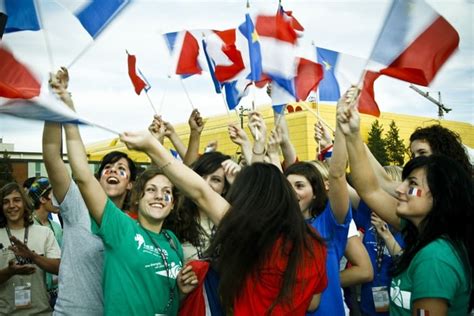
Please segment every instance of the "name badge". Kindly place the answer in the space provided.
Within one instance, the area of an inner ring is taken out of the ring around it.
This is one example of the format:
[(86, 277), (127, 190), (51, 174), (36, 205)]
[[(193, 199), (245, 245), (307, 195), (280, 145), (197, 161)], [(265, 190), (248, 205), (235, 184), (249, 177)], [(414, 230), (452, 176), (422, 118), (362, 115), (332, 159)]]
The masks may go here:
[(31, 283), (26, 283), (26, 285), (19, 286), (15, 286), (14, 290), (15, 292), (15, 308), (18, 309), (25, 309), (30, 308), (32, 307), (31, 302)]
[(372, 292), (375, 310), (377, 312), (388, 312), (389, 308), (389, 294), (387, 286), (381, 286), (379, 287), (372, 287)]

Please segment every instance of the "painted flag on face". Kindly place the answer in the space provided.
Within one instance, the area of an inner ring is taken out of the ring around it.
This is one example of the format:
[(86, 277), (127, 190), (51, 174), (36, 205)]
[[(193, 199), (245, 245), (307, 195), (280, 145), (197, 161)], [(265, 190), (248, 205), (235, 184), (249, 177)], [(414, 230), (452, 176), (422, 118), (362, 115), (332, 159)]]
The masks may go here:
[(1, 12), (8, 16), (7, 21), (5, 28), (5, 33), (9, 33), (13, 32), (30, 30), (31, 31), (35, 31), (40, 30), (40, 25), (35, 6), (34, 0), (0, 0), (0, 12)]
[(441, 16), (423, 0), (393, 0), (390, 10), (371, 55), (370, 60), (377, 62), (379, 64), (370, 66), (370, 70), (405, 81), (425, 86), (429, 85), (441, 67), (458, 47), (459, 41), (459, 36), (455, 29)]
[(28, 68), (17, 60), (12, 53), (8, 51), (3, 44), (0, 48), (0, 97), (28, 99), (39, 95), (40, 93), (41, 86), (39, 81)]
[(172, 70), (174, 74), (180, 75), (184, 78), (197, 74), (201, 74), (202, 68), (198, 59), (200, 51), (199, 43), (196, 37), (189, 31), (185, 30), (186, 31), (172, 32), (163, 34), (166, 43), (172, 59)]
[(146, 79), (136, 65), (136, 59), (135, 55), (128, 54), (128, 52), (127, 51), (128, 59), (127, 57), (128, 65), (128, 73), (134, 87), (136, 94), (139, 95), (143, 89), (147, 92), (151, 87), (147, 80)]
[[(93, 0), (86, 3), (85, 5), (75, 9), (73, 13), (77, 18), (84, 28), (90, 35), (95, 40), (100, 34), (119, 13), (129, 4), (130, 0)], [(59, 0), (59, 3), (68, 9), (71, 7), (65, 0)]]
[(408, 195), (410, 196), (414, 196), (421, 197), (422, 190), (417, 188), (411, 187), (410, 187), (408, 191)]

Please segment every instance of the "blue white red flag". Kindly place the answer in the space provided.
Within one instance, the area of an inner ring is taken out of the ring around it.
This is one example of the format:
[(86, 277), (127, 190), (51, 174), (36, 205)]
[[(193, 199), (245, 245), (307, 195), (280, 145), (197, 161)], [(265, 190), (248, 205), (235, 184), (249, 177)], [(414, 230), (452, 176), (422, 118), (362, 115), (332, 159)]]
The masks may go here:
[(259, 37), (256, 31), (250, 15), (247, 13), (245, 16), (245, 22), (239, 26), (238, 30), (246, 39), (248, 43), (248, 51), (250, 62), (250, 73), (246, 78), (254, 82), (260, 80), (262, 75), (262, 61), (261, 48), (259, 42)]
[(185, 78), (197, 74), (201, 74), (202, 70), (202, 65), (206, 64), (199, 60), (201, 47), (200, 49), (198, 38), (190, 31), (180, 31), (178, 32), (172, 32), (163, 34), (165, 41), (171, 56), (172, 72)]
[[(99, 35), (120, 12), (129, 4), (130, 0), (93, 0), (86, 2), (86, 4), (74, 9), (73, 13), (77, 18), (84, 28), (90, 35), (95, 40)], [(71, 6), (64, 0), (57, 0), (61, 5), (70, 10)]]
[(378, 71), (382, 74), (427, 87), (434, 78), (436, 74), (452, 53), (457, 49), (459, 42), (459, 35), (451, 25), (423, 0), (393, 0), (392, 4), (383, 27), (369, 59), (378, 63), (368, 68), (373, 71)]
[(136, 94), (139, 95), (143, 89), (147, 92), (151, 87), (151, 86), (139, 69), (136, 65), (136, 59), (135, 55), (128, 54), (128, 52), (127, 51), (128, 59), (127, 57), (128, 65), (128, 73), (134, 87)]
[(5, 46), (1, 44), (0, 49), (0, 97), (2, 97), (14, 99), (14, 98), (29, 99), (39, 95), (41, 86), (39, 81), (31, 71), (27, 67), (17, 60), (11, 52), (7, 50)]
[(5, 28), (5, 33), (8, 33), (27, 30), (34, 31), (40, 30), (40, 25), (35, 6), (34, 0), (0, 0), (0, 11), (8, 16), (7, 22)]

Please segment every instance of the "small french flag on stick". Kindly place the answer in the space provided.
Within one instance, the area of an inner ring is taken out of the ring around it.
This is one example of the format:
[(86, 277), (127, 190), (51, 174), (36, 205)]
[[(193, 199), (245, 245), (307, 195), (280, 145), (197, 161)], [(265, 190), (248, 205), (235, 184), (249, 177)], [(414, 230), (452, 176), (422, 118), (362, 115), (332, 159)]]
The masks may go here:
[(429, 311), (428, 311), (424, 309), (417, 309), (417, 311), (416, 315), (419, 316), (428, 316), (430, 315)]
[[(415, 188), (413, 188), (413, 187), (409, 189), (408, 194), (408, 195), (412, 196), (415, 196), (420, 197), (422, 192), (421, 189)], [(423, 315), (427, 315), (425, 314), (420, 314)]]

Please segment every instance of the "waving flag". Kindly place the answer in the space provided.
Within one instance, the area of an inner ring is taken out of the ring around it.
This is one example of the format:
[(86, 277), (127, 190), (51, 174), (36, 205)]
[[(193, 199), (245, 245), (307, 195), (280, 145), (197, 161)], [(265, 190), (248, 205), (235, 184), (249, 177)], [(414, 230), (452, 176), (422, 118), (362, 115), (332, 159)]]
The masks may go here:
[(302, 36), (304, 29), (304, 28), (294, 16), (292, 15), (292, 11), (285, 11), (280, 2), (278, 10), (278, 14), (281, 14), (284, 18), (289, 19), (292, 27), (295, 31), (298, 36)]
[(370, 59), (381, 64), (386, 67), (370, 68), (385, 75), (413, 83), (425, 86), (429, 85), (441, 67), (457, 48), (459, 43), (459, 36), (455, 29), (442, 17), (426, 3), (422, 0), (394, 0), (386, 20), (375, 45)]
[(39, 95), (41, 86), (39, 82), (26, 66), (19, 62), (4, 46), (0, 46), (0, 97), (28, 99)]
[(252, 81), (257, 81), (261, 79), (262, 73), (262, 61), (261, 50), (259, 42), (259, 38), (249, 14), (247, 13), (245, 17), (245, 22), (239, 26), (239, 30), (245, 37), (248, 43), (248, 51), (250, 62), (250, 74), (246, 77)]
[(188, 30), (184, 31), (167, 33), (163, 35), (171, 56), (173, 65), (173, 72), (185, 78), (197, 74), (201, 74), (202, 68), (199, 59), (200, 49), (199, 42), (192, 32)]
[(93, 39), (96, 39), (99, 35), (107, 26), (120, 12), (130, 1), (128, 0), (93, 0), (75, 14), (78, 19), (87, 32), (90, 34)]
[(0, 0), (0, 11), (8, 16), (8, 17), (5, 29), (5, 33), (8, 33), (27, 30), (34, 31), (40, 30), (40, 26), (34, 2), (34, 0)]
[(146, 92), (152, 87), (150, 85), (139, 69), (136, 66), (136, 59), (135, 55), (128, 54), (128, 52), (127, 51), (128, 59), (127, 57), (128, 63), (128, 73), (134, 87), (136, 94), (139, 95), (144, 88)]
[(285, 79), (290, 79), (296, 76), (298, 61), (296, 54), (297, 35), (290, 20), (280, 14), (270, 16), (262, 15), (258, 15), (256, 19), (256, 28), (259, 38), (262, 57), (262, 69), (265, 74), (275, 77), (279, 77)]

